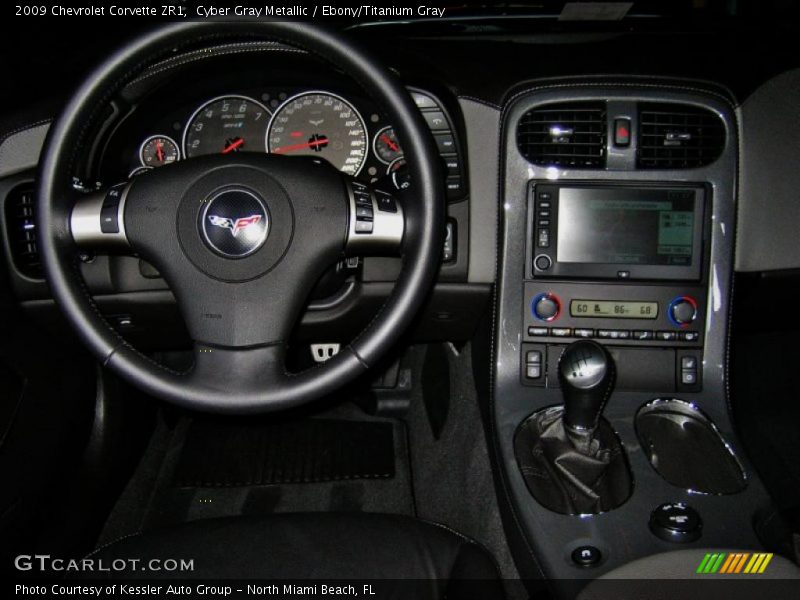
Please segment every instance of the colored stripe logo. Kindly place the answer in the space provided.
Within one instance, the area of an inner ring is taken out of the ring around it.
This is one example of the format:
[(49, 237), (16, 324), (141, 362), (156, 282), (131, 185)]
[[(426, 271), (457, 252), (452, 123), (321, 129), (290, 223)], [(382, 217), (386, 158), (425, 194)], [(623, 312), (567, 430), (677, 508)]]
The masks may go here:
[(697, 568), (696, 573), (701, 574), (759, 574), (764, 573), (773, 556), (773, 553), (707, 553)]

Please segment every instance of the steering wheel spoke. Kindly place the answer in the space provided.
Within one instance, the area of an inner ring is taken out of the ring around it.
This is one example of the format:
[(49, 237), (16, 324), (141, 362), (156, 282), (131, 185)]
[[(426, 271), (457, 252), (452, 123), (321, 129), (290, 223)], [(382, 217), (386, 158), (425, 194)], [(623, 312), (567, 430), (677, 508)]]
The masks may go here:
[[(274, 20), (259, 22), (210, 21), (167, 24), (131, 41), (101, 64), (78, 90), (50, 129), (38, 180), (37, 228), (40, 252), (51, 292), (78, 334), (103, 365), (151, 395), (190, 409), (240, 414), (280, 410), (311, 402), (354, 380), (384, 355), (411, 323), (438, 271), (444, 219), (444, 192), (438, 151), (428, 128), (403, 83), (349, 38), (304, 22)], [(383, 109), (395, 127), (406, 154), (417, 197), (403, 204), (392, 191), (359, 183), (319, 158), (253, 153), (197, 156), (149, 171), (124, 184), (79, 196), (72, 204), (61, 200), (75, 194), (71, 187), (76, 154), (87, 145), (84, 134), (103, 107), (144, 65), (204, 39), (250, 40), (254, 37), (294, 45), (318, 56), (354, 78)], [(173, 291), (195, 346), (195, 367), (182, 375), (156, 364), (127, 344), (104, 320), (91, 301), (74, 265), (75, 246), (135, 253), (157, 269)], [(400, 255), (404, 263), (394, 290), (381, 311), (353, 341), (323, 365), (295, 374), (285, 373), (286, 343), (315, 283), (327, 269), (347, 255)]]
[(101, 191), (95, 191), (78, 196), (74, 203), (69, 218), (69, 227), (73, 240), (79, 247), (93, 249), (123, 250), (129, 248), (129, 244), (125, 229), (124, 214), (130, 183), (122, 183)]
[(205, 390), (211, 395), (220, 396), (229, 395), (255, 395), (264, 390), (276, 389), (285, 384), (287, 377), (285, 367), (286, 345), (279, 343), (251, 348), (240, 348), (209, 345), (201, 342), (195, 342), (193, 350), (194, 356), (194, 366), (186, 375), (189, 384)]
[(351, 179), (346, 182), (348, 198), (349, 221), (346, 250), (349, 255), (384, 255), (399, 254), (405, 233), (405, 219), (402, 205), (395, 195), (381, 189), (376, 189)]

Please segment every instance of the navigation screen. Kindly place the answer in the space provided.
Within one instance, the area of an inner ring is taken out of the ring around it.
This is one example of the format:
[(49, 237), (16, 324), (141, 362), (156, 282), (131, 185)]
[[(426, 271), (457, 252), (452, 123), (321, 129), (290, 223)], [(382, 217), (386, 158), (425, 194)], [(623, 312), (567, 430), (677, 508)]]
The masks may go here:
[(693, 190), (659, 189), (630, 189), (572, 188), (562, 187), (559, 191), (558, 214), (557, 258), (558, 262), (685, 266), (691, 265), (693, 248), (695, 195)]

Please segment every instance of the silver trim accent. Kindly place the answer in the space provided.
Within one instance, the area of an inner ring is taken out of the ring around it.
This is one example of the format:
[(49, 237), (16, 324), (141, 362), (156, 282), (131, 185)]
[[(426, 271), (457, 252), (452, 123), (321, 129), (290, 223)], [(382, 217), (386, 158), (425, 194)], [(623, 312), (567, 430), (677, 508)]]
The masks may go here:
[[(267, 133), (274, 113), (262, 103), (249, 96), (234, 94), (225, 94), (209, 99), (203, 103), (194, 111), (186, 122), (182, 133), (180, 150), (183, 159), (189, 158), (186, 149), (186, 141), (189, 128), (196, 117), (201, 111), (209, 105), (223, 99), (230, 98), (234, 98), (246, 100), (255, 104), (263, 108), (270, 117), (267, 123)], [(265, 145), (265, 152), (268, 152), (268, 150)]]
[(311, 344), (310, 348), (313, 360), (317, 363), (323, 363), (332, 358), (339, 353), (341, 346), (339, 343), (320, 343), (316, 344)]
[[(146, 138), (139, 147), (139, 160), (142, 167), (149, 168), (154, 168), (153, 165), (149, 165), (145, 163), (143, 152), (146, 145), (152, 140), (156, 138), (162, 138), (167, 140), (174, 145), (177, 153), (177, 157), (174, 162), (180, 161), (183, 156), (182, 150), (178, 143), (170, 136), (159, 134), (155, 134)], [(172, 163), (164, 163), (168, 165)]]
[(370, 187), (364, 186), (370, 195), (373, 211), (373, 233), (356, 233), (355, 229), (356, 219), (356, 205), (352, 182), (348, 181), (347, 186), (349, 204), (348, 231), (346, 250), (348, 254), (367, 255), (371, 252), (378, 253), (388, 253), (399, 250), (404, 237), (405, 221), (403, 209), (399, 200), (392, 194), (397, 207), (397, 213), (392, 213), (378, 210), (374, 192)]
[[(275, 109), (268, 123), (265, 136), (265, 147), (267, 152), (271, 153), (269, 142), (271, 129), (275, 118), (289, 103), (303, 96), (319, 94), (320, 95), (326, 95), (340, 100), (351, 108), (360, 122), (364, 131), (365, 141), (365, 146), (369, 144), (369, 131), (362, 116), (353, 103), (349, 100), (341, 96), (325, 90), (307, 90), (294, 95), (288, 98)], [(365, 149), (362, 161), (355, 173), (347, 175), (357, 177), (366, 165), (369, 154), (369, 149), (365, 147)]]
[(117, 213), (119, 233), (103, 233), (101, 227), (101, 214), (103, 205), (108, 190), (92, 192), (77, 200), (70, 215), (70, 229), (73, 239), (78, 246), (95, 248), (100, 247), (108, 247), (125, 248), (129, 247), (125, 228), (124, 213), (127, 197), (131, 184), (127, 183), (123, 189), (118, 206)]
[[(734, 460), (740, 470), (745, 486), (749, 483), (749, 477), (747, 471), (732, 447), (711, 418), (701, 409), (695, 403), (676, 398), (659, 397), (646, 403), (638, 409), (634, 416), (634, 430), (638, 438), (639, 434), (637, 424), (640, 415), (655, 412), (659, 407), (674, 404), (680, 405), (689, 412), (694, 414), (698, 419), (705, 422), (718, 437), (724, 447)], [(729, 496), (741, 492), (736, 492), (729, 494), (706, 492), (688, 488), (684, 490), (690, 494), (708, 496)], [(648, 458), (648, 463), (663, 479), (663, 476)]]

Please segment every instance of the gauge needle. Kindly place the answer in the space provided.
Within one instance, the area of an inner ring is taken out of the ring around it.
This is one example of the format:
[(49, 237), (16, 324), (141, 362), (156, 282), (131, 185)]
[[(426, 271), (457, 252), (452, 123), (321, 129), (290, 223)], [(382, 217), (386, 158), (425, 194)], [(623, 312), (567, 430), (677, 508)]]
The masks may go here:
[(385, 142), (388, 147), (394, 152), (398, 152), (399, 150), (399, 145), (394, 142), (391, 139), (388, 135), (384, 134), (382, 134), (380, 139)]
[(164, 160), (163, 146), (163, 142), (159, 141), (157, 141), (156, 146), (156, 154), (158, 161), (163, 162)]
[(327, 137), (321, 138), (305, 143), (296, 144), (274, 149), (272, 153), (284, 153), (302, 149), (307, 148), (314, 148), (314, 147), (327, 145), (329, 141)]
[(235, 150), (244, 144), (244, 138), (238, 138), (232, 142), (223, 149), (222, 154), (226, 154), (231, 152)]

